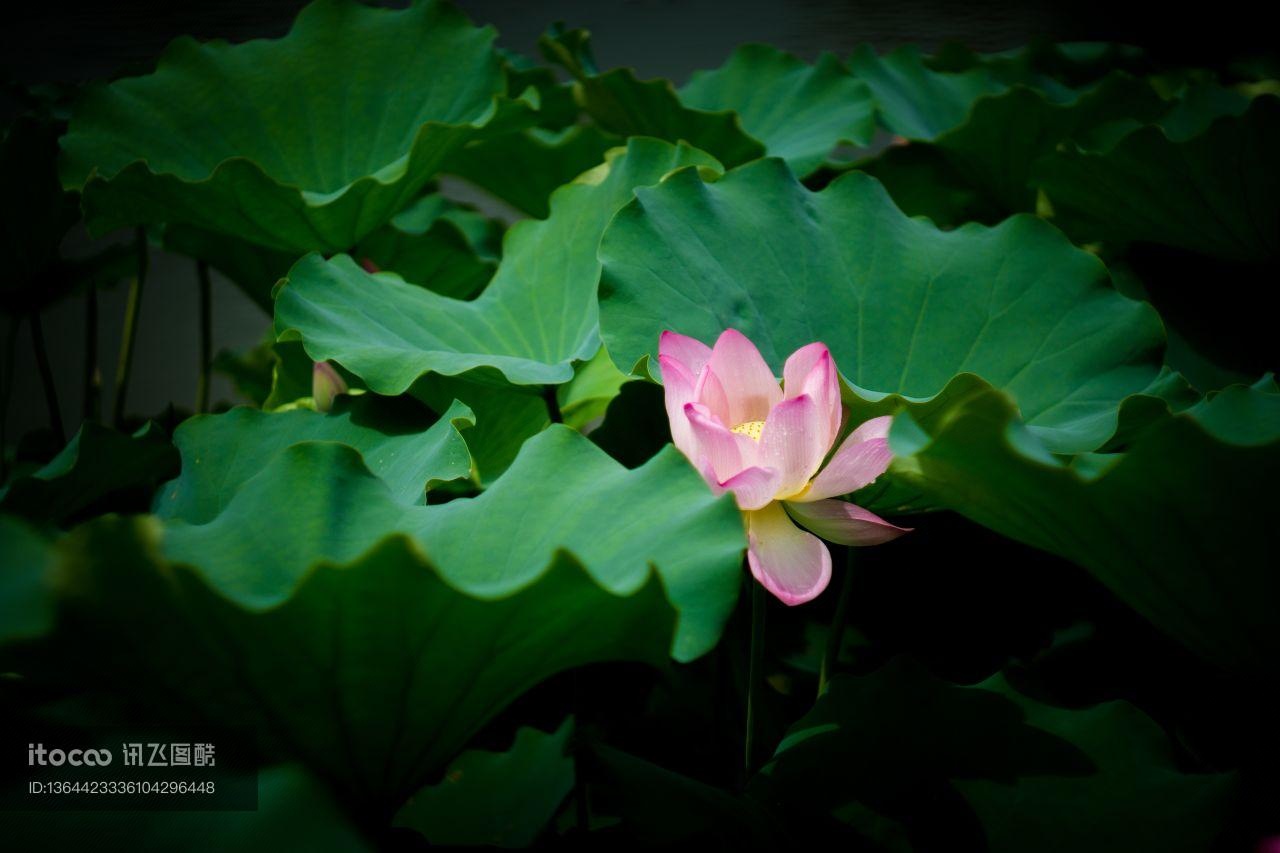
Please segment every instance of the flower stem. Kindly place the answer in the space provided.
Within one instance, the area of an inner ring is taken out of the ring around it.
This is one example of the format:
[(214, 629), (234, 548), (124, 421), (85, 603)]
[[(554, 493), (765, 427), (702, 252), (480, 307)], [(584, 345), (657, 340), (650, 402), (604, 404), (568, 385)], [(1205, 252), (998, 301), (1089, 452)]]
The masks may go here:
[(199, 285), (200, 343), (200, 365), (197, 387), (196, 414), (203, 413), (209, 410), (212, 336), (211, 321), (211, 282), (208, 264), (204, 261), (197, 261), (197, 273)]
[(847, 560), (845, 570), (843, 574), (835, 611), (828, 633), (825, 650), (821, 661), (818, 684), (818, 697), (824, 693), (838, 663), (839, 654), (852, 597), (854, 566), (854, 549), (851, 545), (847, 550)]
[(137, 272), (130, 285), (116, 375), (116, 385), (113, 406), (113, 424), (118, 428), (123, 426), (127, 394), (143, 287), (147, 276), (149, 264), (149, 255), (144, 228), (138, 227), (135, 238), (135, 247), (137, 255)]
[(61, 414), (59, 401), (47, 349), (40, 312), (36, 310), (29, 315), (34, 352), (44, 391), (51, 427), (61, 445), (66, 445), (66, 436)]
[(755, 751), (757, 747), (756, 740), (760, 698), (763, 674), (763, 660), (766, 605), (766, 592), (762, 584), (753, 580), (748, 580), (752, 590), (751, 609), (752, 615), (749, 666), (748, 674), (744, 753), (744, 781), (748, 778), (756, 765)]

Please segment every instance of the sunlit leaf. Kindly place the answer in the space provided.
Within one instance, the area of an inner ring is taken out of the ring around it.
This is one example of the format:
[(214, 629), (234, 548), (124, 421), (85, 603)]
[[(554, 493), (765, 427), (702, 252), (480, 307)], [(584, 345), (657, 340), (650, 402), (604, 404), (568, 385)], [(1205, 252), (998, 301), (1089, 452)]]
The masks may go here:
[(804, 189), (779, 161), (767, 160), (731, 171), (718, 181), (704, 182), (693, 169), (680, 171), (655, 188), (639, 190), (637, 200), (620, 211), (602, 240), (601, 324), (603, 336), (614, 361), (628, 369), (646, 363), (655, 375), (658, 335), (666, 328), (710, 342), (731, 326), (751, 338), (778, 375), (789, 353), (816, 339), (828, 344), (844, 377), (869, 401), (886, 392), (924, 399), (938, 393), (959, 373), (975, 373), (1013, 396), (1033, 432), (1055, 452), (1094, 449), (1114, 433), (1118, 404), (1128, 395), (1145, 389), (1157, 377), (1162, 334), (1159, 322), (1147, 305), (1124, 298), (1108, 286), (1105, 267), (1093, 256), (1074, 248), (1057, 230), (1031, 217), (1016, 217), (992, 229), (971, 225), (948, 233), (902, 214), (875, 180), (853, 172), (817, 194)]
[(594, 251), (612, 214), (634, 196), (634, 188), (659, 182), (670, 170), (689, 165), (716, 167), (715, 161), (697, 150), (649, 139), (636, 139), (553, 196), (549, 219), (516, 223), (504, 239), (501, 264), (490, 286), (476, 300), (465, 302), (449, 299), (391, 276), (368, 274), (346, 255), (327, 260), (312, 254), (294, 266), (276, 298), (276, 331), (281, 337), (301, 339), (312, 358), (335, 360), (361, 378), (376, 392), (393, 395), (406, 391), (421, 375), (432, 372), (451, 376), (483, 368), (516, 384), (563, 383), (572, 377), (572, 362), (589, 359), (599, 347), (595, 296), (600, 270)]
[(824, 53), (813, 66), (767, 45), (748, 45), (737, 49), (719, 69), (697, 72), (678, 92), (682, 104), (707, 111), (731, 110), (737, 113), (745, 131), (763, 144), (768, 155), (783, 158), (796, 174), (803, 176), (815, 170), (838, 143), (867, 145), (874, 132), (873, 104), (867, 84), (855, 79), (836, 57)]

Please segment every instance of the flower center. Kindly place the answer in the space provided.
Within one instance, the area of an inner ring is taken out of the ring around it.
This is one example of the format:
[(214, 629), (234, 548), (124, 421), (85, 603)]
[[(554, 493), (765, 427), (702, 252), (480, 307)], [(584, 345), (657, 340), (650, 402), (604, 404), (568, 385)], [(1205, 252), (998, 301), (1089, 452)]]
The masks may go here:
[(733, 427), (731, 431), (733, 433), (745, 435), (757, 442), (760, 440), (765, 421), (761, 420), (754, 420), (741, 423)]

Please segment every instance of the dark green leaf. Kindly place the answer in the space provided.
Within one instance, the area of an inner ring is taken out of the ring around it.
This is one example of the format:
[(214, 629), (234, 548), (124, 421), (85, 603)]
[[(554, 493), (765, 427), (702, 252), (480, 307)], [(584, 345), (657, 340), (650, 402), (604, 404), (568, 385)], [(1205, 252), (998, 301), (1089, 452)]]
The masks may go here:
[(396, 815), (394, 824), (415, 829), (434, 845), (479, 846), (489, 845), (506, 848), (520, 848), (530, 846), (552, 818), (574, 783), (574, 761), (567, 753), (574, 723), (570, 717), (552, 734), (529, 728), (519, 728), (510, 750), (498, 753), (474, 750), (463, 753), (449, 765), (440, 783), (420, 789)]
[(632, 69), (614, 69), (601, 73), (597, 71), (585, 30), (564, 30), (554, 27), (538, 42), (545, 56), (566, 69), (577, 81), (579, 99), (587, 113), (605, 130), (624, 137), (649, 136), (675, 143), (683, 141), (714, 156), (723, 163), (732, 167), (764, 155), (764, 146), (745, 132), (736, 115), (726, 110), (715, 112), (685, 107), (670, 81), (660, 79), (640, 81)]
[(428, 0), (404, 10), (375, 9), (349, 0), (319, 0), (302, 11), (287, 37), (233, 45), (182, 38), (169, 45), (152, 75), (124, 79), (90, 90), (76, 108), (63, 143), (61, 171), (64, 187), (82, 190), (87, 222), (94, 233), (141, 222), (181, 223), (240, 237), (270, 248), (299, 252), (346, 250), (412, 200), (451, 152), (487, 128), (514, 121), (515, 113), (528, 114), (527, 105), (507, 101), (501, 61), (492, 48), (493, 30), (474, 28), (452, 5)]
[(174, 442), (182, 456), (182, 473), (159, 491), (153, 511), (162, 518), (180, 519), (197, 525), (212, 521), (227, 507), (243, 484), (260, 473), (286, 448), (305, 441), (337, 442), (358, 450), (370, 471), (384, 483), (393, 499), (407, 505), (423, 505), (427, 491), (437, 483), (471, 477), (472, 463), (461, 430), (474, 425), (474, 414), (464, 405), (455, 402), (439, 419), (413, 398), (385, 398), (368, 394), (339, 398), (328, 415), (305, 409), (269, 413), (240, 406), (224, 414), (196, 416), (186, 421), (175, 431)]
[[(1280, 145), (1280, 97), (1264, 96), (1254, 99), (1244, 115), (1220, 117), (1201, 134), (1180, 140), (1158, 125), (1148, 125), (1123, 137), (1111, 147), (1094, 150), (1067, 145), (1037, 163), (1032, 178), (1045, 191), (1054, 207), (1056, 221), (1080, 241), (1100, 240), (1121, 243), (1143, 241), (1185, 249), (1228, 260), (1249, 263), (1274, 262), (1280, 253), (1280, 169), (1275, 168), (1273, 154)], [(1188, 121), (1178, 118), (1175, 128), (1186, 128)]]
[[(1272, 485), (1280, 475), (1280, 397), (1272, 384), (1253, 389), (1233, 387), (1179, 414), (1145, 415), (1146, 428), (1134, 431), (1123, 453), (1084, 455), (1069, 463), (1050, 457), (1018, 421), (1008, 398), (990, 389), (959, 381), (927, 406), (896, 421), (890, 444), (901, 458), (894, 474), (945, 505), (1005, 535), (1070, 559), (1088, 569), (1142, 615), (1198, 653), (1225, 668), (1254, 677), (1275, 677), (1280, 649), (1271, 626), (1275, 602), (1280, 599), (1280, 578), (1271, 568), (1274, 536), (1269, 521)], [(1136, 398), (1125, 405), (1125, 413), (1155, 402)]]
[(177, 454), (162, 430), (149, 422), (130, 436), (93, 422), (85, 422), (68, 444), (54, 459), (31, 475), (17, 479), (0, 492), (0, 509), (39, 522), (62, 525), (83, 516), (88, 510), (137, 509), (148, 505), (152, 491), (177, 468)]
[(545, 219), (550, 214), (549, 199), (552, 192), (602, 160), (607, 150), (622, 143), (618, 137), (605, 133), (593, 125), (576, 125), (554, 133), (536, 129), (471, 144), (456, 152), (442, 168), (445, 172), (457, 175), (530, 216)]

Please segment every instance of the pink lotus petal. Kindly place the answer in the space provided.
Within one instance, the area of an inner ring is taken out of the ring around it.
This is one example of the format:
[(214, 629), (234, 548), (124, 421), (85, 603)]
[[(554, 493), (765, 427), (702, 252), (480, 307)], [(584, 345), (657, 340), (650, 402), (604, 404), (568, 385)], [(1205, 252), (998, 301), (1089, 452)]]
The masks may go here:
[(806, 503), (787, 502), (786, 510), (796, 522), (826, 540), (837, 544), (863, 546), (882, 544), (892, 540), (911, 530), (893, 525), (868, 510), (851, 503), (835, 500), (822, 500)]
[(670, 331), (663, 331), (660, 337), (659, 346), (659, 354), (660, 358), (665, 356), (682, 364), (695, 379), (701, 372), (711, 356), (711, 348), (696, 339)]
[(728, 426), (733, 427), (746, 422), (765, 420), (770, 410), (783, 399), (782, 391), (777, 380), (755, 346), (737, 330), (727, 329), (717, 340), (707, 365), (719, 380), (726, 394), (729, 410)]
[(753, 466), (743, 470), (727, 480), (718, 484), (721, 489), (733, 492), (739, 508), (743, 510), (758, 510), (772, 501), (778, 487), (779, 473), (775, 468)]
[(779, 497), (786, 498), (803, 490), (820, 466), (829, 446), (830, 439), (826, 437), (825, 416), (811, 396), (804, 395), (779, 403), (769, 412), (760, 437), (759, 458), (762, 464), (775, 468), (780, 472)]
[(660, 355), (659, 359), (664, 389), (664, 402), (669, 421), (673, 443), (691, 461), (697, 464), (697, 448), (694, 438), (692, 428), (684, 412), (684, 406), (695, 400), (695, 378), (681, 362), (667, 355)]
[(839, 382), (834, 362), (827, 347), (821, 343), (812, 343), (794, 352), (786, 361), (783, 373), (785, 398), (790, 399), (806, 394), (814, 399), (821, 412), (825, 412), (827, 432), (824, 450), (829, 449), (839, 432), (842, 411)]
[(733, 433), (726, 427), (703, 405), (696, 403), (687, 403), (684, 407), (684, 413), (692, 429), (695, 447), (695, 463), (701, 470), (708, 462), (718, 484), (723, 483), (746, 468), (755, 464), (756, 451), (755, 444), (749, 437)]
[(887, 439), (893, 419), (893, 416), (880, 416), (865, 421), (856, 428), (846, 440), (846, 444), (855, 441), (868, 441), (874, 439)]
[(830, 581), (832, 565), (829, 550), (818, 538), (796, 527), (778, 502), (773, 502), (759, 510), (748, 513), (748, 563), (753, 576), (768, 590), (787, 605), (797, 605), (811, 600), (823, 591)]
[(715, 417), (725, 424), (729, 425), (730, 408), (727, 395), (719, 379), (713, 371), (704, 368), (694, 388), (694, 401), (705, 405)]
[(891, 417), (873, 419), (859, 426), (842, 444), (804, 493), (792, 497), (793, 501), (810, 502), (850, 493), (870, 484), (886, 470), (892, 459), (892, 455), (885, 437)]

